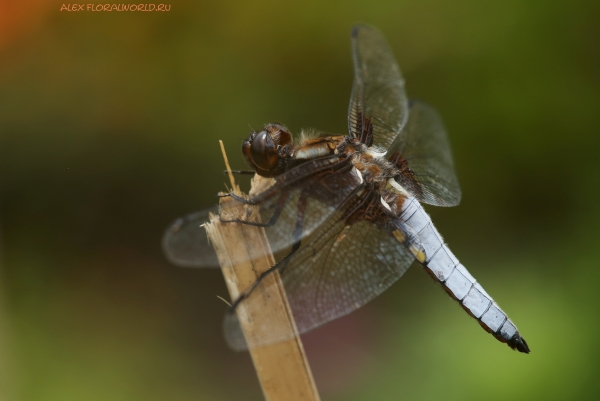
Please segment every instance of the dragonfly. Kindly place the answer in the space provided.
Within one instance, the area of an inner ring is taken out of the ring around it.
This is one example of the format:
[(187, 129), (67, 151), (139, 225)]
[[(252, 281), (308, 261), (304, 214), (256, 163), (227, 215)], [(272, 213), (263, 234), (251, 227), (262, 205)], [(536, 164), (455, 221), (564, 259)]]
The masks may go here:
[[(221, 211), (220, 219), (224, 223), (232, 222), (264, 227), (273, 252), (280, 255), (273, 266), (263, 274), (233, 302), (225, 318), (225, 337), (233, 349), (245, 349), (285, 340), (280, 332), (266, 328), (259, 340), (249, 343), (244, 339), (235, 311), (237, 307), (257, 302), (255, 294), (272, 290), (264, 278), (275, 271), (279, 272), (299, 334), (303, 333), (350, 313), (385, 291), (404, 274), (413, 263), (419, 264), (483, 329), (514, 350), (529, 354), (530, 349), (513, 322), (452, 253), (421, 204), (448, 207), (457, 205), (461, 198), (461, 191), (454, 169), (450, 146), (441, 118), (435, 109), (423, 102), (408, 100), (404, 80), (393, 54), (382, 33), (374, 27), (361, 24), (353, 27), (351, 37), (354, 77), (348, 113), (348, 135), (329, 135), (308, 129), (295, 138), (282, 124), (267, 124), (260, 131), (252, 133), (242, 146), (242, 153), (252, 172), (269, 182), (264, 188), (248, 197), (226, 194), (254, 211), (245, 218), (232, 218)], [(163, 239), (163, 248), (170, 261), (181, 266), (219, 267), (218, 260), (208, 241), (203, 227), (210, 213), (220, 213), (216, 207), (177, 219), (167, 230)]]

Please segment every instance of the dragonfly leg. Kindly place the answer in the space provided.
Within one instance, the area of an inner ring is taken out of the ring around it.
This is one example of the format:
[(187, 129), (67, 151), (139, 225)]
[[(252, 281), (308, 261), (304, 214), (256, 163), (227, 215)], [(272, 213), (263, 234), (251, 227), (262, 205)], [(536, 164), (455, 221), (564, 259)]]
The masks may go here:
[[(244, 175), (254, 175), (256, 171), (252, 170), (231, 170), (232, 175), (233, 174)], [(227, 174), (228, 172), (229, 171), (225, 170), (224, 169), (223, 174)]]
[(267, 276), (276, 271), (283, 272), (287, 264), (295, 252), (300, 248), (302, 236), (305, 210), (306, 210), (306, 204), (307, 198), (301, 193), (298, 203), (298, 212), (296, 218), (296, 225), (292, 236), (294, 241), (290, 252), (280, 261), (273, 266), (262, 273), (260, 275), (250, 288), (249, 290), (241, 293), (238, 297), (231, 305), (228, 311), (232, 314), (234, 312), (236, 307), (244, 300), (248, 298), (251, 294)]
[(221, 193), (216, 196), (220, 198), (229, 197), (230, 197), (234, 199), (234, 200), (243, 204), (250, 205), (254, 205), (258, 204), (258, 202), (255, 198), (247, 199), (244, 198), (231, 192), (232, 193)]
[(266, 223), (255, 222), (239, 219), (238, 218), (229, 220), (223, 219), (220, 215), (220, 221), (223, 223), (238, 223), (252, 226), (261, 227), (270, 227), (274, 225), (278, 220), (287, 200), (289, 197), (289, 192), (284, 192), (277, 201), (274, 212)]

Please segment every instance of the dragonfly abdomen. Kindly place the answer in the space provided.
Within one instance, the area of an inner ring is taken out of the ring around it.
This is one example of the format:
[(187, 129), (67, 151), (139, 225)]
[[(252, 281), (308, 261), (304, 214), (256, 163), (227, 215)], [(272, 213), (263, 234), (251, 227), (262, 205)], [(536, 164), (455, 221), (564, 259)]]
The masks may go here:
[(465, 311), (477, 320), (482, 327), (500, 341), (521, 352), (529, 353), (529, 349), (525, 341), (520, 335), (516, 327), (507, 316), (460, 262), (444, 243), (442, 238), (424, 209), (415, 198), (410, 198), (405, 201), (401, 218), (410, 227), (419, 234), (420, 244), (422, 249), (418, 250), (413, 246), (411, 250), (419, 262), (434, 280), (441, 284), (446, 291), (453, 299), (457, 300)]

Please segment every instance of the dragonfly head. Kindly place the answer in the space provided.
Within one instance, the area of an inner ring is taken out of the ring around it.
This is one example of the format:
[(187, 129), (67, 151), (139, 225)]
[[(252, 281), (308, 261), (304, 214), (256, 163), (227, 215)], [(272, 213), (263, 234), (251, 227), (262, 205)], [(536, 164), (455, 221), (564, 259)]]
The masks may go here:
[(268, 124), (259, 132), (253, 132), (249, 138), (243, 143), (242, 150), (248, 164), (255, 169), (256, 173), (265, 177), (274, 177), (281, 174), (282, 170), (280, 153), (280, 149), (284, 146), (291, 144), (292, 138), (290, 133), (284, 126), (277, 124)]

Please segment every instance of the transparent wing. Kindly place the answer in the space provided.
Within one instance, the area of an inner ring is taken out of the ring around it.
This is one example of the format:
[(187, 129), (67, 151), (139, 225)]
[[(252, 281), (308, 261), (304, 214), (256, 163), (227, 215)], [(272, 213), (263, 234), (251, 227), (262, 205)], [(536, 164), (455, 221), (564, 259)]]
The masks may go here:
[(165, 233), (162, 242), (163, 250), (169, 261), (174, 264), (186, 267), (219, 267), (217, 256), (213, 248), (210, 244), (203, 225), (209, 221), (209, 214), (218, 214), (218, 208), (217, 206), (176, 219), (169, 227)]
[[(352, 312), (383, 292), (404, 274), (415, 258), (391, 233), (367, 221), (361, 221), (348, 227), (341, 212), (331, 217), (314, 235), (309, 242), (301, 247), (281, 273), (281, 277), (299, 333), (304, 333), (323, 324)], [(225, 320), (225, 336), (232, 349), (241, 350), (289, 339), (289, 332), (278, 330), (276, 326), (265, 325), (248, 341), (244, 338), (236, 314), (227, 313)], [(261, 285), (241, 304), (251, 310), (255, 310), (267, 299), (272, 299), (277, 289), (275, 285)]]
[[(355, 170), (352, 169), (336, 173), (324, 175), (313, 179), (304, 181), (294, 187), (276, 224), (265, 229), (273, 254), (286, 254), (295, 240), (293, 234), (298, 224), (302, 224), (302, 233), (300, 238), (303, 242), (322, 226), (329, 217), (341, 209), (343, 205), (349, 201), (357, 191), (365, 185), (360, 177), (356, 175)], [(268, 212), (260, 218), (266, 222)]]
[[(326, 159), (315, 159), (289, 171), (261, 186), (260, 192), (250, 198), (256, 200), (257, 204), (248, 207), (241, 219), (256, 223), (273, 223), (265, 229), (273, 254), (289, 250), (296, 239), (293, 235), (298, 219), (302, 219), (303, 227), (302, 237), (308, 237), (363, 184), (361, 178), (356, 175), (347, 159), (341, 160), (334, 158)], [(209, 213), (220, 214), (223, 219), (229, 220), (236, 217), (221, 212), (215, 207), (176, 220), (167, 230), (163, 238), (163, 249), (169, 260), (175, 264), (188, 267), (219, 267), (218, 259), (208, 240), (203, 224), (208, 221)]]
[(399, 184), (409, 191), (421, 202), (438, 206), (456, 206), (461, 200), (461, 190), (454, 169), (450, 145), (441, 118), (434, 108), (422, 102), (411, 100), (410, 113), (407, 123), (388, 151), (388, 159), (399, 168), (401, 175), (395, 178)]
[(385, 152), (399, 133), (406, 122), (408, 115), (408, 102), (405, 92), (403, 78), (391, 50), (381, 32), (373, 27), (362, 25), (357, 25), (353, 28), (351, 37), (354, 69), (354, 80), (348, 115), (349, 134), (369, 146), (373, 146), (376, 151)]

